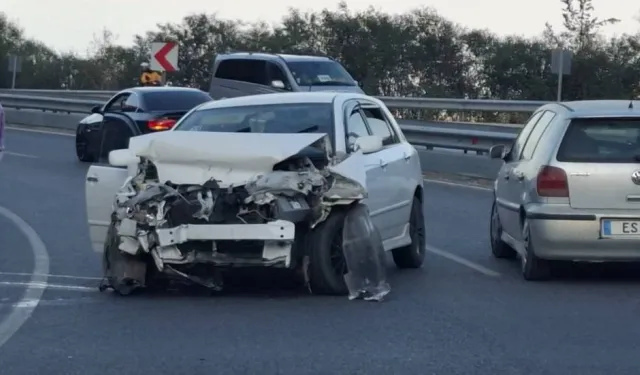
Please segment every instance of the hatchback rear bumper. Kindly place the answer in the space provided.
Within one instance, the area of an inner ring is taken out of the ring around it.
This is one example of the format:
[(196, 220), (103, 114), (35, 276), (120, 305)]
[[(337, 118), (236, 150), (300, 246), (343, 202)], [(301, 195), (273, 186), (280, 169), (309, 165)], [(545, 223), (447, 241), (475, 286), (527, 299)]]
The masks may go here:
[(618, 239), (602, 238), (600, 234), (600, 223), (602, 218), (640, 218), (640, 211), (575, 210), (566, 205), (541, 205), (529, 205), (526, 211), (530, 226), (533, 243), (536, 255), (544, 259), (584, 261), (640, 261), (640, 236), (636, 239)]

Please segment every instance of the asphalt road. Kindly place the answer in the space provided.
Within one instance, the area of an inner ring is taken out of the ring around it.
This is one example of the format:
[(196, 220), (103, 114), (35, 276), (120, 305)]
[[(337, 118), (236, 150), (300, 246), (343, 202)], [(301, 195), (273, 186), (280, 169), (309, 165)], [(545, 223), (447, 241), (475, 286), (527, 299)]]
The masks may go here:
[[(120, 298), (97, 290), (100, 267), (99, 255), (90, 250), (85, 219), (83, 186), (86, 167), (75, 160), (72, 137), (14, 131), (8, 131), (8, 154), (0, 165), (0, 374), (128, 375), (148, 374), (369, 374), (429, 374), (552, 375), (637, 374), (640, 367), (639, 343), (640, 280), (634, 267), (559, 267), (559, 278), (549, 283), (525, 283), (519, 275), (517, 263), (491, 259), (487, 234), (491, 191), (434, 182), (426, 183), (426, 206), (429, 253), (424, 269), (399, 272), (389, 264), (389, 280), (393, 290), (385, 302), (348, 301), (345, 297), (310, 296), (274, 274), (247, 277), (221, 296), (212, 296), (192, 291)], [(34, 267), (48, 275), (32, 275)]]

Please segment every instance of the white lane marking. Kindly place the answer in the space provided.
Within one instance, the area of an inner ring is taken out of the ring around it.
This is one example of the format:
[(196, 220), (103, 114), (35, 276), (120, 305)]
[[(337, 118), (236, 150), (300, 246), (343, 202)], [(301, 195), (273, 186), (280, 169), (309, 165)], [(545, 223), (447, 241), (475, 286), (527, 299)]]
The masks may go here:
[(438, 248), (428, 245), (427, 244), (426, 250), (430, 252), (467, 267), (485, 275), (491, 277), (498, 277), (501, 275), (499, 273), (483, 266), (454, 254)]
[(41, 129), (29, 129), (20, 127), (12, 126), (7, 126), (6, 129), (17, 131), (29, 132), (47, 134), (51, 135), (55, 135), (71, 137), (75, 137), (75, 133), (67, 132), (54, 131)]
[(18, 153), (9, 151), (4, 151), (5, 154), (13, 156), (29, 158), (33, 158), (35, 159), (39, 158), (38, 156), (27, 154)]
[[(56, 284), (37, 282), (20, 282), (4, 281), (0, 281), (0, 286), (18, 286), (44, 290), (45, 289), (55, 289), (73, 291), (86, 291), (97, 292), (99, 287), (92, 287), (72, 285), (60, 284)], [(34, 301), (33, 299), (29, 301)]]
[[(34, 258), (34, 266), (30, 282), (40, 284), (46, 286), (48, 278), (46, 276), (49, 272), (49, 256), (45, 245), (34, 229), (20, 217), (7, 208), (0, 206), (0, 214), (13, 223), (24, 235), (28, 239)], [(29, 306), (24, 308), (16, 309), (12, 309), (11, 313), (0, 323), (0, 348), (11, 338), (30, 317), (37, 306), (45, 289), (28, 286), (20, 300)]]
[[(58, 306), (66, 306), (82, 304), (89, 303), (97, 303), (101, 301), (99, 299), (83, 297), (81, 298), (75, 298), (71, 299), (63, 298), (48, 300), (45, 299), (38, 301), (38, 305), (41, 309), (43, 307)], [(31, 301), (11, 302), (7, 299), (3, 299), (5, 300), (0, 301), (0, 308), (5, 307), (9, 308), (18, 309), (30, 308), (37, 301)]]
[(460, 187), (478, 190), (480, 191), (493, 192), (493, 189), (485, 187), (472, 185), (468, 184), (454, 182), (446, 181), (431, 179), (424, 179), (424, 181), (431, 183), (441, 184), (444, 185)]
[[(49, 278), (71, 279), (80, 280), (102, 280), (102, 278), (98, 277), (79, 276), (67, 275), (48, 274), (44, 275), (38, 275), (41, 276), (45, 276)], [(14, 276), (18, 277), (25, 276), (30, 276), (33, 274), (27, 273), (5, 272), (0, 272), (0, 276)]]

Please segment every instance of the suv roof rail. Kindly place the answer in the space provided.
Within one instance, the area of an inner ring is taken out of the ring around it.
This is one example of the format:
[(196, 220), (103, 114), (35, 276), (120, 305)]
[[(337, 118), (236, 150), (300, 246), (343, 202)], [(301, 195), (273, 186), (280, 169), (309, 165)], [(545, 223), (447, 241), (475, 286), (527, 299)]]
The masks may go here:
[(327, 58), (333, 61), (336, 61), (332, 56), (322, 53), (304, 54), (306, 53), (279, 53), (263, 52), (257, 51), (235, 50), (230, 50), (218, 54), (222, 55), (239, 54), (250, 54), (248, 55), (257, 54), (269, 55), (285, 60), (281, 55), (303, 56), (307, 56), (320, 57)]

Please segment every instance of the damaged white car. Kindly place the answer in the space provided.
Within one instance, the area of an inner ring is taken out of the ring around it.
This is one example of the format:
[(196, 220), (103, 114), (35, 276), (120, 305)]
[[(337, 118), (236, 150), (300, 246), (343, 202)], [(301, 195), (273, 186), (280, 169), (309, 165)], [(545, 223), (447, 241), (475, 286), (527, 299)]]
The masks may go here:
[(110, 166), (92, 165), (87, 173), (86, 196), (90, 236), (95, 250), (103, 253), (105, 279), (102, 288), (110, 287), (122, 295), (170, 279), (191, 282), (217, 290), (223, 287), (223, 272), (234, 267), (274, 267), (300, 270), (312, 292), (322, 294), (355, 294), (365, 291), (372, 295), (389, 292), (384, 275), (384, 251), (391, 251), (396, 265), (402, 268), (416, 268), (422, 265), (425, 253), (422, 175), (418, 153), (407, 141), (389, 111), (381, 101), (361, 94), (320, 92), (255, 95), (205, 103), (186, 114), (170, 131), (132, 137), (128, 149), (112, 151), (109, 157)]

